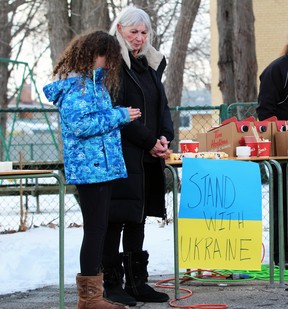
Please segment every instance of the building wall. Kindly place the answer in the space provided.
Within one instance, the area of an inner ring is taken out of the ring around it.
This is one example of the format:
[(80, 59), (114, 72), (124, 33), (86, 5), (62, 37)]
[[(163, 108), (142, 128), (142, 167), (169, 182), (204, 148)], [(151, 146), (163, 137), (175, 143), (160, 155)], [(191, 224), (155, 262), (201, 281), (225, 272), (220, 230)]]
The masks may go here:
[[(288, 43), (288, 0), (253, 0), (253, 8), (255, 19), (255, 28), (256, 50), (258, 69), (257, 80), (259, 88), (259, 76), (263, 70), (270, 62), (278, 57), (283, 49), (284, 45)], [(217, 0), (210, 0), (211, 33), (211, 99), (212, 105), (218, 105), (222, 104), (222, 96), (217, 84), (219, 80), (219, 74), (217, 62), (218, 62), (218, 33), (216, 16), (217, 18)]]

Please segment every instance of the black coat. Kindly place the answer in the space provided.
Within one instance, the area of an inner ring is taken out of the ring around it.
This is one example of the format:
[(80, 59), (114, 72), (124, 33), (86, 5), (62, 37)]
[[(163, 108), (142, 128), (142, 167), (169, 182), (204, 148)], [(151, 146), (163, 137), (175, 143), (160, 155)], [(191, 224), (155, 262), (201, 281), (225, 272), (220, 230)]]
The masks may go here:
[(258, 99), (259, 106), (257, 108), (257, 112), (259, 120), (263, 120), (271, 117), (272, 116), (276, 116), (280, 120), (288, 120), (288, 55), (286, 55), (276, 59), (266, 67), (260, 76), (260, 87)]
[[(124, 179), (119, 179), (114, 182), (112, 193), (112, 200), (110, 212), (110, 222), (142, 222), (144, 211), (145, 195), (144, 172), (144, 152), (151, 150), (160, 136), (164, 136), (171, 142), (174, 136), (173, 125), (164, 88), (161, 80), (163, 72), (167, 64), (164, 57), (156, 71), (149, 67), (159, 92), (160, 104), (159, 102), (158, 136), (153, 136), (150, 131), (145, 125), (146, 120), (144, 95), (140, 85), (137, 81), (136, 77), (123, 61), (122, 72), (122, 85), (116, 103), (118, 105), (136, 108), (140, 108), (142, 115), (139, 119), (123, 127), (121, 131), (122, 145), (123, 153), (128, 173), (128, 178)], [(151, 179), (151, 185), (155, 185), (157, 189), (154, 197), (149, 204), (145, 214), (149, 216), (164, 217), (166, 213), (165, 204), (165, 183), (164, 170), (165, 164), (164, 160), (159, 158), (155, 162), (155, 170)]]

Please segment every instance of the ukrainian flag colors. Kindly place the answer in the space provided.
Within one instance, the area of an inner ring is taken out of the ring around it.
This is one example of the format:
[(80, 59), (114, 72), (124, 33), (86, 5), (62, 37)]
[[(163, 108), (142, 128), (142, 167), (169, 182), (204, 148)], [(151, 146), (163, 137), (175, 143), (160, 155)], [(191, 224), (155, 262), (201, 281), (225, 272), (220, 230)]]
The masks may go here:
[(178, 224), (179, 267), (182, 268), (260, 270), (261, 266), (262, 234), (262, 196), (260, 171), (258, 163), (223, 160), (197, 159), (184, 158), (183, 162), (181, 195)]

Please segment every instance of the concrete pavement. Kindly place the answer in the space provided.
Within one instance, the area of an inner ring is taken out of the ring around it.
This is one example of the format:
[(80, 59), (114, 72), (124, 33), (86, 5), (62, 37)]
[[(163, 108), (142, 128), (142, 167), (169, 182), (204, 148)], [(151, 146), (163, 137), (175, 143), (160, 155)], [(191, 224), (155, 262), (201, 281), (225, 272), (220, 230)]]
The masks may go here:
[[(174, 308), (198, 308), (220, 309), (224, 308), (245, 309), (256, 309), (260, 308), (279, 309), (284, 309), (288, 308), (288, 291), (285, 287), (280, 288), (278, 283), (275, 284), (275, 288), (271, 288), (268, 281), (254, 280), (233, 281), (217, 283), (218, 282), (202, 282), (195, 280), (190, 280), (180, 284), (180, 288), (178, 291), (178, 299), (192, 292), (192, 295), (182, 300), (178, 300), (172, 304)], [(55, 309), (59, 308), (59, 291), (58, 286), (50, 286), (39, 289), (28, 291), (24, 293), (15, 293), (7, 295), (0, 295), (0, 309)], [(65, 309), (73, 309), (77, 308), (77, 291), (75, 285), (65, 285)], [(169, 303), (142, 303), (138, 302), (136, 307), (130, 308), (156, 309), (172, 308)], [(170, 288), (156, 288), (169, 294), (171, 301), (175, 297), (174, 281), (169, 281), (164, 284)], [(149, 284), (153, 285), (161, 280), (165, 280), (174, 277), (172, 276), (153, 276), (149, 278)], [(200, 306), (197, 304), (206, 304), (206, 306)], [(29, 275), (26, 279), (29, 280)]]

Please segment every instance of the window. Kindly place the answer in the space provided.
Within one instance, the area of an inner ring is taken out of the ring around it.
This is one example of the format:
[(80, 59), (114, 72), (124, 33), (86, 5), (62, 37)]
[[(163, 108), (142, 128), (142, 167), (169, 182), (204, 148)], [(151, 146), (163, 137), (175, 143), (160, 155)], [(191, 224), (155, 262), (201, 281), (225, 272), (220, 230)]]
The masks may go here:
[(180, 115), (180, 129), (192, 129), (192, 123), (191, 116), (192, 118), (191, 114), (187, 114), (183, 115)]

